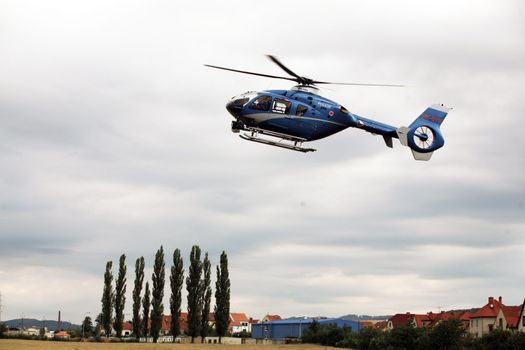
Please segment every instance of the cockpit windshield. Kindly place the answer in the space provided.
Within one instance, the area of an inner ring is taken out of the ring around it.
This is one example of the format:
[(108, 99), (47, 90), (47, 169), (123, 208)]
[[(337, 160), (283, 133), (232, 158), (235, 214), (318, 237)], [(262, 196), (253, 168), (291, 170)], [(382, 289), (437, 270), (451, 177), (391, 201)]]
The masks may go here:
[(242, 107), (250, 100), (257, 95), (257, 93), (253, 91), (249, 91), (240, 95), (232, 97), (229, 103), (230, 106), (241, 107)]

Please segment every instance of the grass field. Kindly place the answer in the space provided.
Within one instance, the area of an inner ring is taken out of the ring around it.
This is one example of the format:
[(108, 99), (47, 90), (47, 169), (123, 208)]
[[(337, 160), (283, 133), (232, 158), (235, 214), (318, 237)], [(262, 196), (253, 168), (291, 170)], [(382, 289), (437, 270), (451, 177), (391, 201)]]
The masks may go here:
[(176, 350), (322, 350), (327, 347), (307, 344), (295, 345), (243, 345), (191, 344), (169, 344), (165, 343), (161, 344), (127, 343), (104, 343), (82, 342), (63, 342), (41, 341), (22, 340), (12, 339), (0, 339), (0, 350), (94, 350), (124, 350), (128, 349), (135, 350), (152, 350), (156, 349), (169, 350), (169, 349)]

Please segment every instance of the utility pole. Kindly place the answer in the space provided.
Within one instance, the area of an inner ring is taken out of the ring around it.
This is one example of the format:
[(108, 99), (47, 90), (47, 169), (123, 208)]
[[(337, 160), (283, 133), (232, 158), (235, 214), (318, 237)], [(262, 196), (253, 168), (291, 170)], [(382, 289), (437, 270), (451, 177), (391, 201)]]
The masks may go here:
[(0, 293), (0, 324), (2, 320), (2, 297), (1, 291)]

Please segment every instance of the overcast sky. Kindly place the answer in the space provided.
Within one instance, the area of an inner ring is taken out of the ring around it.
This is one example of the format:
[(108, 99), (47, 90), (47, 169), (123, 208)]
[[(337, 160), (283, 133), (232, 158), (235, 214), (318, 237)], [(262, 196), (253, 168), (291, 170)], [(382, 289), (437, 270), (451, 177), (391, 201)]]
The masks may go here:
[[(523, 135), (525, 68), (525, 5), (518, 1), (261, 1), (101, 1), (82, 2), (60, 1), (1, 1), (0, 8), (0, 285), (3, 321), (21, 316), (52, 319), (62, 309), (63, 319), (78, 322), (89, 312), (93, 317), (100, 312), (105, 263), (125, 253), (128, 264), (127, 318), (131, 317), (131, 294), (135, 259), (144, 255), (149, 279), (155, 251), (163, 244), (169, 269), (174, 248), (180, 248), (187, 265), (192, 244), (208, 251), (214, 266), (222, 250), (228, 252), (232, 285), (231, 309), (259, 319), (269, 312), (286, 317), (297, 315), (389, 314), (482, 306), (489, 296), (502, 296), (505, 304), (520, 305), (525, 297), (525, 140)], [(284, 73), (263, 55), (273, 53), (297, 73), (321, 80), (406, 84), (406, 88), (331, 87), (321, 93), (357, 114), (396, 126), (407, 125), (432, 103), (443, 103), (454, 108), (441, 127), (447, 144), (428, 162), (415, 162), (409, 150), (395, 141), (394, 149), (386, 148), (380, 137), (352, 129), (310, 144), (319, 151), (305, 154), (243, 141), (230, 131), (231, 118), (224, 107), (229, 98), (245, 91), (290, 88), (289, 82), (208, 69), (204, 63), (277, 75)], [(165, 310), (169, 307), (166, 287)]]

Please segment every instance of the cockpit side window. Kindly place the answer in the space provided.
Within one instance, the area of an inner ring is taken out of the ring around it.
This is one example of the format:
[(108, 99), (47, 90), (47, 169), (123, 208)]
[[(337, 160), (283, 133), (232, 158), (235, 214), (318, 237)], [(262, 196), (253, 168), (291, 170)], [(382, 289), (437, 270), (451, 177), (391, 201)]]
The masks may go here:
[(264, 95), (262, 96), (261, 96), (251, 103), (250, 108), (253, 109), (263, 111), (269, 111), (272, 100), (271, 96)]
[(349, 112), (345, 107), (341, 106), (340, 107), (340, 111), (345, 114), (348, 114)]
[(307, 112), (308, 108), (306, 106), (298, 104), (300, 105), (297, 106), (296, 115), (297, 116), (302, 116)]
[(272, 111), (272, 112), (276, 113), (287, 114), (290, 112), (291, 102), (283, 99), (275, 99), (273, 104)]

